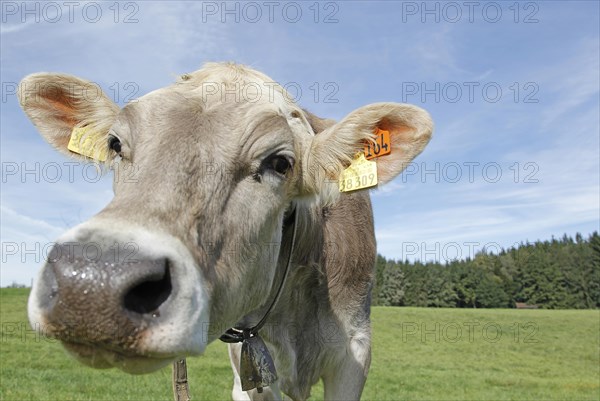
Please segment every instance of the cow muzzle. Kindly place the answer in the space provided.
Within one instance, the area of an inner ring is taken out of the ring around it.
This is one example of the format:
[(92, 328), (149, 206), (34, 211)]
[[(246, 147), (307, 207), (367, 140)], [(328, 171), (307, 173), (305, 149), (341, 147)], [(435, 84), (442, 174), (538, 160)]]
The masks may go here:
[(70, 353), (85, 364), (99, 368), (115, 366), (132, 373), (143, 373), (157, 369), (181, 356), (202, 353), (207, 342), (206, 331), (208, 327), (207, 302), (199, 272), (188, 257), (174, 247), (170, 248), (163, 237), (157, 250), (148, 243), (133, 241), (109, 241), (107, 236), (94, 233), (95, 240), (73, 241), (61, 241), (54, 246), (34, 286), (29, 302), (29, 315), (32, 326), (47, 336), (59, 339)]

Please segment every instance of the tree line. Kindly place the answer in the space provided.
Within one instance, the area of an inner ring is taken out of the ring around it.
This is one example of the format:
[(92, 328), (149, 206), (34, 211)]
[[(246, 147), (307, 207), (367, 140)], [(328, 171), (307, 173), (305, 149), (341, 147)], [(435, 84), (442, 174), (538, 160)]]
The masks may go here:
[(397, 261), (378, 255), (376, 265), (376, 277), (373, 294), (373, 305), (399, 306), (478, 308), (514, 308), (517, 302), (549, 309), (575, 309), (600, 308), (600, 236), (595, 231), (585, 239), (578, 233), (574, 238), (565, 235), (560, 239), (527, 243), (493, 254), (483, 249), (472, 258), (442, 263), (437, 262)]

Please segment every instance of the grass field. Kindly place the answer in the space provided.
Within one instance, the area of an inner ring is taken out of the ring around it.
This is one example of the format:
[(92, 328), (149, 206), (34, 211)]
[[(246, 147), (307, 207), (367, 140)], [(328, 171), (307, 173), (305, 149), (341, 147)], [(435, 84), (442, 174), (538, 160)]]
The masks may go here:
[[(490, 310), (399, 308), (375, 307), (373, 311), (373, 363), (362, 400), (600, 400), (600, 311)], [(2, 331), (1, 344), (0, 399), (6, 400), (172, 400), (170, 367), (149, 375), (133, 376), (114, 370), (94, 370), (80, 365), (66, 356), (58, 342), (38, 337), (29, 330), (26, 320), (27, 289), (0, 289)], [(192, 396), (194, 400), (229, 400), (232, 378), (225, 344), (217, 342), (209, 346), (205, 356), (188, 360)], [(322, 385), (313, 387), (313, 400), (322, 399)]]

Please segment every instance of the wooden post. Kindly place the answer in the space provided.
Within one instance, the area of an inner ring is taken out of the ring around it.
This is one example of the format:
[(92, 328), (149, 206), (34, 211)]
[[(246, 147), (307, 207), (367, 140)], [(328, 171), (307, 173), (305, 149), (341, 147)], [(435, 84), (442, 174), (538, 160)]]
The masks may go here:
[(187, 367), (185, 358), (173, 362), (172, 369), (173, 367), (173, 377), (172, 375), (174, 397), (175, 401), (190, 401), (191, 399), (189, 393), (189, 387), (187, 375)]

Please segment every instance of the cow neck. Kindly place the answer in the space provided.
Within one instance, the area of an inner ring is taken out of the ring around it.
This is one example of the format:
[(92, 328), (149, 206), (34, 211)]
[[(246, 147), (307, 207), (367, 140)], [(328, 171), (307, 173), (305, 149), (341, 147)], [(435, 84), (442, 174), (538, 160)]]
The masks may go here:
[[(255, 387), (260, 394), (263, 390), (263, 386), (268, 386), (278, 379), (272, 359), (258, 332), (264, 325), (270, 313), (278, 302), (291, 266), (292, 256), (295, 245), (298, 217), (295, 206), (291, 213), (285, 217), (282, 231), (291, 226), (292, 237), (282, 278), (276, 293), (263, 317), (257, 324), (250, 328), (231, 328), (221, 335), (220, 340), (227, 343), (235, 343), (242, 342), (242, 351), (240, 360), (241, 384), (245, 392)], [(190, 401), (190, 396), (186, 360), (181, 358), (173, 363), (173, 373), (172, 380), (174, 397), (174, 401)]]
[[(292, 257), (295, 244), (297, 228), (298, 215), (296, 211), (296, 207), (295, 206), (291, 213), (285, 217), (282, 231), (285, 231), (287, 227), (291, 227), (292, 233), (291, 241), (283, 274), (275, 295), (272, 300), (268, 308), (259, 322), (255, 325), (249, 328), (238, 328), (236, 327), (228, 329), (224, 334), (220, 336), (220, 340), (227, 343), (235, 343), (242, 342), (246, 339), (257, 335), (259, 330), (263, 327), (267, 320), (269, 315), (277, 303), (280, 297), (287, 277), (291, 267)], [(279, 260), (282, 256), (280, 251)]]

